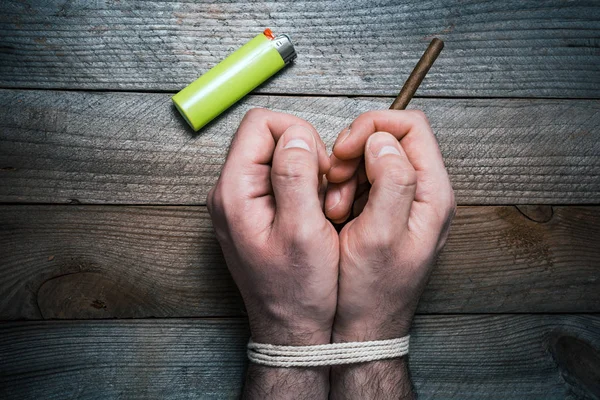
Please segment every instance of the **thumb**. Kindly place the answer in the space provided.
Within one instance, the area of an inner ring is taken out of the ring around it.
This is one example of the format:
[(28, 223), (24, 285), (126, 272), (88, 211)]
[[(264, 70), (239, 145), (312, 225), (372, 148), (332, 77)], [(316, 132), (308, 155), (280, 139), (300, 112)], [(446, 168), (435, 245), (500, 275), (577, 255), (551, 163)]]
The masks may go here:
[(389, 133), (383, 132), (377, 132), (370, 136), (366, 144), (365, 153), (365, 164), (367, 176), (372, 186), (370, 190), (368, 201), (361, 216), (371, 224), (375, 224), (380, 229), (394, 231), (399, 227), (403, 228), (407, 226), (411, 208), (415, 196), (417, 181), (417, 174), (397, 139)]
[(284, 224), (291, 224), (298, 227), (298, 223), (310, 220), (314, 221), (316, 217), (323, 214), (319, 197), (319, 187), (321, 182), (319, 174), (319, 167), (318, 146), (314, 136), (309, 129), (298, 125), (293, 125), (287, 129), (279, 140), (274, 151), (271, 172), (271, 180), (276, 206), (276, 220)]

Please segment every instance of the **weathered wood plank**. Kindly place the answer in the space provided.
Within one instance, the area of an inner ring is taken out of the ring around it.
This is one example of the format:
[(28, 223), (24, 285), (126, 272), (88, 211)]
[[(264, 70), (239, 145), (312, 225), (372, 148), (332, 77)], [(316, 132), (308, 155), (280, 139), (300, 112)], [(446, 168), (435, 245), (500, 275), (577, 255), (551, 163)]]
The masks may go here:
[[(248, 333), (245, 320), (171, 320), (27, 322), (3, 323), (0, 327), (0, 396), (9, 399), (110, 399), (114, 398), (141, 399), (236, 398), (240, 392), (246, 360), (244, 348)], [(598, 395), (597, 382), (592, 381), (600, 366), (600, 317), (568, 315), (517, 315), (511, 316), (425, 316), (417, 318), (411, 337), (410, 367), (419, 397), (423, 399), (588, 399)]]
[(261, 88), (261, 92), (311, 94), (374, 94), (395, 95), (432, 37), (437, 36), (446, 40), (446, 48), (418, 93), (429, 96), (572, 97), (597, 98), (600, 90), (600, 41), (599, 3), (592, 0), (501, 1), (388, 1), (376, 4), (365, 0), (348, 5), (347, 1), (215, 2), (106, 1), (80, 2), (50, 1), (4, 1), (0, 3), (0, 84), (4, 87), (156, 90), (179, 90), (266, 27), (291, 35), (300, 54), (295, 65)]
[[(0, 212), (0, 319), (53, 319), (244, 316), (242, 303), (227, 270), (205, 207), (16, 206), (2, 206)], [(544, 222), (536, 222), (520, 213), (515, 207), (460, 207), (447, 243), (420, 304), (419, 313), (573, 312), (600, 312), (600, 207), (547, 207), (552, 216)]]
[[(0, 90), (0, 201), (4, 202), (162, 204), (204, 204), (206, 194), (218, 176), (231, 138), (247, 109), (260, 106), (295, 114), (313, 123), (328, 144), (332, 144), (339, 131), (363, 111), (387, 108), (392, 99), (363, 99), (308, 97), (250, 96), (198, 134), (193, 134), (171, 104), (167, 94), (59, 92), (48, 91)], [(460, 204), (544, 204), (600, 203), (600, 101), (530, 100), (417, 99), (412, 106), (426, 111), (436, 132)]]

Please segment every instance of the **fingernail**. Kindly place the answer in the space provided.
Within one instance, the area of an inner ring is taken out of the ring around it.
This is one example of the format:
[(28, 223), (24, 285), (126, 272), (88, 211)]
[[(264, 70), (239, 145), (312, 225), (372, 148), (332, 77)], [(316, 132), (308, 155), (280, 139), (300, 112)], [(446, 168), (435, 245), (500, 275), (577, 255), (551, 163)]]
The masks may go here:
[(347, 139), (350, 134), (351, 130), (351, 127), (348, 127), (338, 138), (338, 139), (334, 145), (334, 147), (342, 143)]
[(306, 150), (310, 152), (312, 151), (311, 147), (308, 141), (312, 141), (316, 147), (316, 143), (313, 135), (307, 128), (300, 126), (295, 125), (288, 128), (285, 132), (283, 136), (285, 141), (284, 149), (296, 148), (300, 148)]
[(304, 140), (300, 139), (290, 139), (284, 147), (284, 149), (295, 148), (301, 148), (310, 151), (310, 147)]
[(400, 153), (397, 149), (396, 147), (387, 145), (380, 149), (377, 155), (377, 157), (380, 157), (387, 154), (391, 154), (400, 155)]
[(339, 189), (333, 189), (327, 193), (327, 197), (326, 199), (328, 204), (332, 204), (328, 207), (327, 207), (326, 211), (328, 211), (334, 208), (340, 203), (341, 199), (341, 193)]
[(389, 134), (381, 133), (374, 133), (369, 140), (369, 150), (371, 154), (375, 157), (380, 157), (388, 154), (401, 155), (401, 154), (397, 147), (397, 140)]

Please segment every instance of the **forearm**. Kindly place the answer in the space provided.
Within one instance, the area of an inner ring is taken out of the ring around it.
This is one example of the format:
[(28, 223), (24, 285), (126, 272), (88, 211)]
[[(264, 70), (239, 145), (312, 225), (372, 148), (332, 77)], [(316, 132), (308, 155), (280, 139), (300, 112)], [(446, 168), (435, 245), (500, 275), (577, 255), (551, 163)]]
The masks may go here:
[(329, 367), (291, 368), (278, 368), (263, 366), (252, 363), (250, 363), (248, 370), (242, 399), (305, 399), (310, 400), (327, 399), (329, 391)]
[[(248, 369), (242, 399), (303, 399), (312, 400), (327, 399), (329, 393), (330, 367), (324, 367), (288, 368), (267, 366), (250, 362)], [(331, 328), (320, 330), (314, 327), (308, 328), (306, 323), (299, 323), (295, 320), (293, 326), (274, 317), (264, 318), (258, 319), (250, 319), (252, 335), (252, 340), (261, 343), (280, 345), (303, 346), (325, 344), (331, 342)], [(252, 312), (251, 315), (257, 315), (259, 312)]]
[(342, 366), (333, 366), (331, 372), (331, 393), (330, 398), (334, 400), (341, 399), (415, 399), (416, 397), (412, 389), (406, 357), (394, 359), (385, 360)]
[[(333, 366), (331, 370), (331, 391), (330, 398), (334, 400), (343, 399), (416, 399), (413, 389), (408, 368), (407, 356), (397, 358), (347, 365)], [(340, 327), (332, 333), (332, 341), (336, 343), (349, 342), (362, 342), (403, 337), (409, 334), (410, 323), (407, 317), (405, 321), (395, 320), (394, 323), (388, 322), (383, 327), (375, 328), (376, 322), (362, 324), (356, 323), (348, 326)]]

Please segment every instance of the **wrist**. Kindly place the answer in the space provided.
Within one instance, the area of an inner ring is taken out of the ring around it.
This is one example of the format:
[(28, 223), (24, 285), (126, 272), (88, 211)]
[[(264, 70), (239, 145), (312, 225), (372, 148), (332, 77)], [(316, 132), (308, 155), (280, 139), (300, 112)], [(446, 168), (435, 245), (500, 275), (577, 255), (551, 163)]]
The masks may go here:
[[(408, 369), (407, 355), (402, 357), (345, 365), (331, 366), (331, 399), (342, 399), (346, 400), (370, 398), (391, 398), (412, 400), (416, 398), (413, 391)], [(364, 318), (360, 320), (347, 321), (336, 317), (336, 321), (332, 329), (332, 343), (373, 341), (400, 338), (408, 335), (413, 317), (404, 316), (401, 318), (391, 318), (385, 322), (378, 319)]]
[(355, 320), (347, 321), (341, 318), (336, 318), (336, 322), (332, 328), (332, 343), (355, 342), (359, 342), (381, 340), (401, 338), (407, 336), (409, 333), (412, 322), (412, 315), (405, 315), (400, 317), (391, 317), (383, 320), (376, 318), (366, 318)]
[[(278, 399), (297, 398), (301, 393), (305, 398), (326, 399), (329, 392), (329, 383), (330, 367), (298, 367), (288, 368), (267, 366), (250, 362), (248, 369), (243, 399)], [(279, 345), (302, 346), (331, 343), (331, 323), (327, 326), (322, 326), (311, 321), (305, 321), (297, 319), (271, 315), (269, 318), (265, 318), (265, 313), (256, 319), (257, 312), (249, 312), (249, 318), (252, 342)]]
[(285, 297), (282, 293), (272, 294), (264, 293), (260, 296), (244, 296), (244, 303), (246, 308), (253, 341), (257, 343), (296, 346), (306, 345), (327, 344), (331, 342), (331, 331), (336, 310), (337, 294), (333, 289), (328, 289), (327, 292), (332, 292), (331, 296), (321, 297), (309, 294), (295, 295), (288, 290)]
[(331, 324), (328, 326), (322, 326), (311, 322), (290, 320), (258, 319), (258, 320), (250, 318), (250, 328), (253, 342), (277, 345), (300, 346), (323, 344), (327, 344), (331, 342)]
[[(246, 382), (242, 399), (294, 399), (301, 395), (305, 398), (320, 399), (326, 399), (329, 393), (330, 367), (326, 366), (316, 367), (293, 367), (289, 368), (268, 366), (250, 362), (247, 372)], [(264, 320), (255, 321), (251, 322), (252, 340), (257, 343), (277, 345), (303, 346), (330, 343), (331, 339), (331, 328), (322, 329), (306, 323), (274, 322), (269, 323)]]

